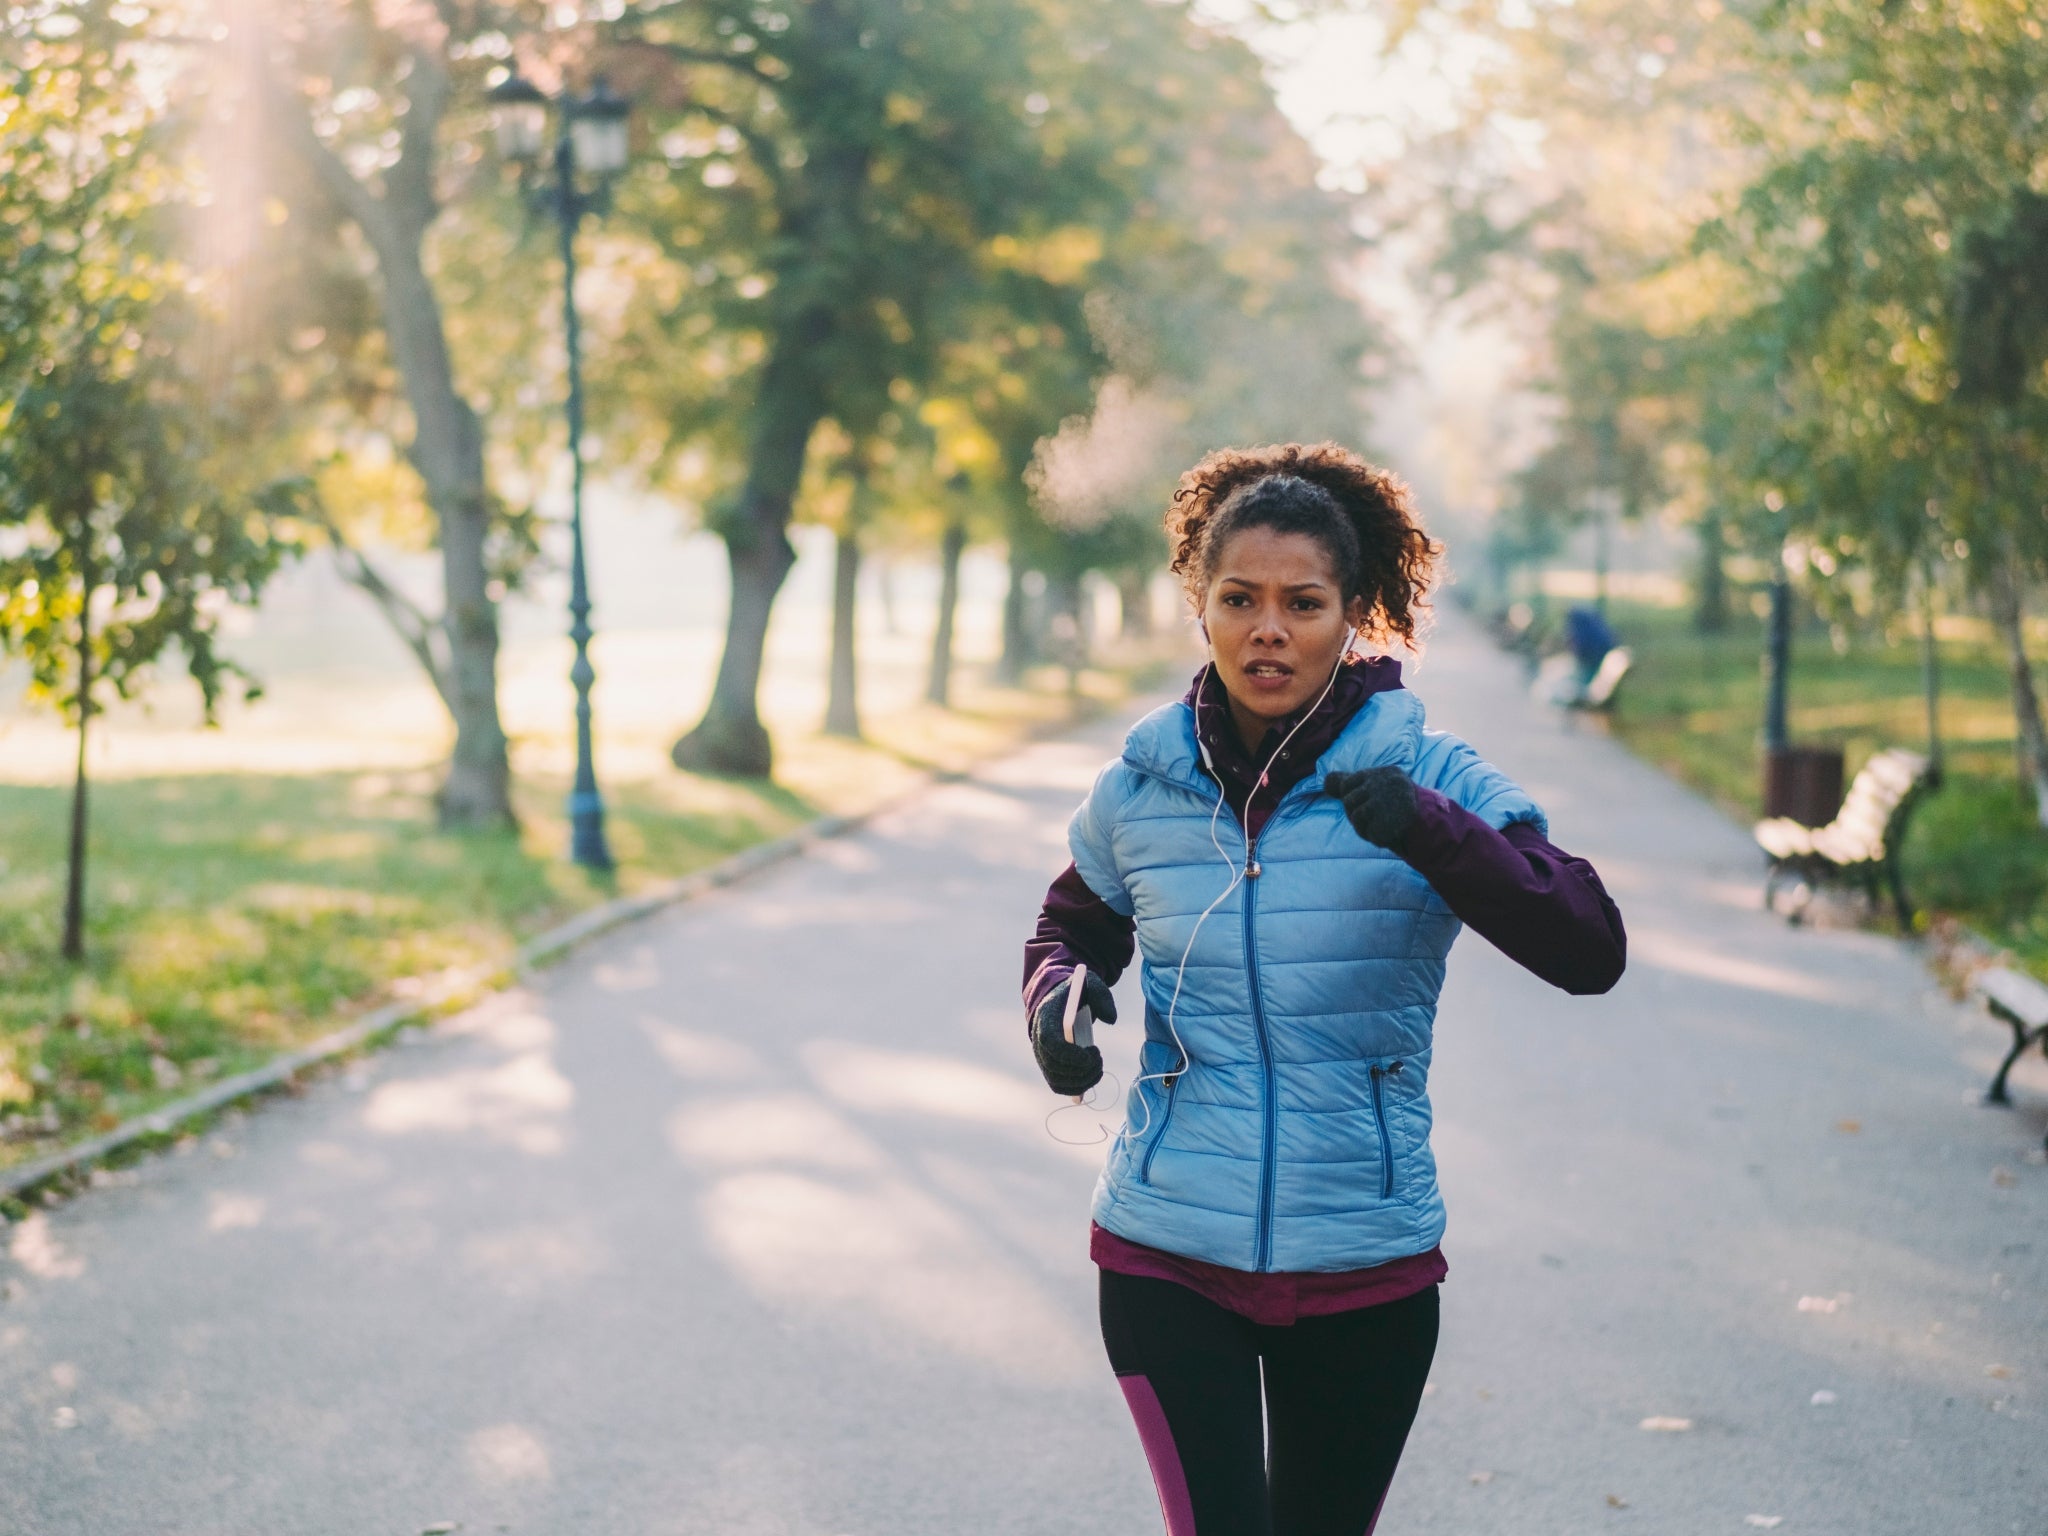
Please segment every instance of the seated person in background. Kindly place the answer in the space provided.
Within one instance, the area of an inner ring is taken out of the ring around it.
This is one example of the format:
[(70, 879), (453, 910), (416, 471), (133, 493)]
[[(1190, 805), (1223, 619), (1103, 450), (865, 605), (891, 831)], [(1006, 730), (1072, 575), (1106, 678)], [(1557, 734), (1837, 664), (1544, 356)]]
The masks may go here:
[(1594, 607), (1576, 604), (1568, 612), (1565, 620), (1566, 640), (1576, 666), (1579, 690), (1582, 694), (1598, 671), (1602, 661), (1618, 642), (1618, 637), (1603, 615)]

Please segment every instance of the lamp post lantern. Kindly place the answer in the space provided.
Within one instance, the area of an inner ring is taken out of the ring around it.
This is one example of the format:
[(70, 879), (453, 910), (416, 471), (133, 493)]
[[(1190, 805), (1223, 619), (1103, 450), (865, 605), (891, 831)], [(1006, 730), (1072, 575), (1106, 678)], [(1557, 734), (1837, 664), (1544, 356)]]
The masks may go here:
[[(595, 678), (588, 651), (592, 634), (583, 530), (584, 465), (582, 447), (584, 417), (578, 312), (575, 303), (576, 235), (585, 216), (603, 211), (611, 181), (627, 165), (630, 104), (599, 77), (586, 95), (562, 94), (552, 100), (514, 71), (490, 91), (500, 152), (517, 167), (531, 201), (556, 218), (564, 276), (563, 317), (567, 359), (566, 408), (571, 475), (569, 634), (576, 650), (570, 676), (576, 691), (577, 764), (569, 802), (572, 860), (588, 868), (607, 871), (614, 866), (604, 831), (604, 808), (594, 769), (590, 691)], [(549, 107), (556, 109), (551, 178), (541, 178)]]

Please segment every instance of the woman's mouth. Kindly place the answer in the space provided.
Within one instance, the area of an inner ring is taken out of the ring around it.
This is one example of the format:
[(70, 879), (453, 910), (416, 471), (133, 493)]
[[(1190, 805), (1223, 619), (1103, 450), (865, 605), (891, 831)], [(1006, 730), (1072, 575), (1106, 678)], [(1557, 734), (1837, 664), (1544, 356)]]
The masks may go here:
[(1294, 675), (1293, 667), (1274, 661), (1257, 661), (1248, 664), (1244, 669), (1245, 680), (1251, 687), (1263, 689), (1277, 689), (1286, 686)]

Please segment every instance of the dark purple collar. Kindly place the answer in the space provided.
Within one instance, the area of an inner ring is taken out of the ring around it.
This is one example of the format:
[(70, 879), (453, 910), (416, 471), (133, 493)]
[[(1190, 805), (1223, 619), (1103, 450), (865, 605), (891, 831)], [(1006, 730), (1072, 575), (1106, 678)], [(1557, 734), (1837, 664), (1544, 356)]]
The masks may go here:
[[(1246, 752), (1230, 715), (1226, 695), (1212, 665), (1205, 665), (1196, 675), (1184, 700), (1194, 713), (1197, 738), (1208, 750), (1209, 760), (1232, 808), (1243, 818), (1250, 814), (1261, 771), (1271, 761), (1263, 792), (1257, 795), (1257, 811), (1269, 811), (1320, 759), (1374, 694), (1403, 688), (1400, 660), (1392, 657), (1354, 658), (1340, 669), (1335, 683), (1318, 703), (1271, 726), (1254, 752)], [(1274, 756), (1292, 730), (1282, 756)]]

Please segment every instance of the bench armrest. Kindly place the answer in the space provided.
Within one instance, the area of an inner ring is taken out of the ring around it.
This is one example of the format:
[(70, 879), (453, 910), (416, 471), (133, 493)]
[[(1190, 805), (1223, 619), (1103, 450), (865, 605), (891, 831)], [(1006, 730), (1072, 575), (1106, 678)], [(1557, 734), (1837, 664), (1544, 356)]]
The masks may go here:
[(2029, 1031), (2048, 1027), (2048, 987), (2028, 976), (2005, 967), (1991, 967), (1976, 974), (1971, 981), (1971, 990), (1993, 1010), (2011, 1017)]

